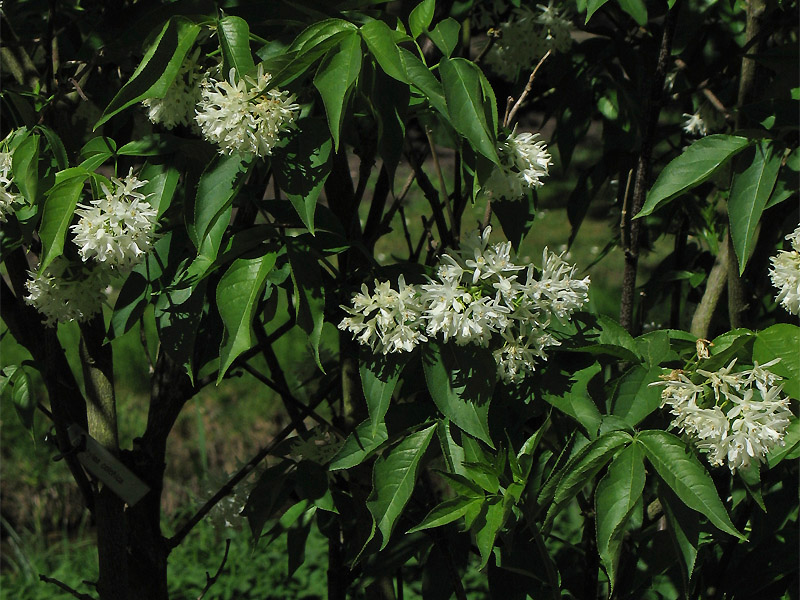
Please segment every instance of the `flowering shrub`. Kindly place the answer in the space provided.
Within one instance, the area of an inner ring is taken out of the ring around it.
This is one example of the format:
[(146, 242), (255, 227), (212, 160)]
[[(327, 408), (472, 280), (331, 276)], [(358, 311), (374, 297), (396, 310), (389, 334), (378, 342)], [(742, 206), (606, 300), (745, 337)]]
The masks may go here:
[[(247, 522), (255, 544), (286, 536), (289, 576), (304, 561), (309, 529), (315, 526), (328, 543), (328, 598), (400, 598), (406, 582), (430, 599), (467, 598), (462, 574), (479, 570), (491, 598), (793, 598), (798, 571), (784, 559), (796, 551), (799, 375), (800, 268), (796, 102), (796, 3), (574, 2), (533, 6), (516, 2), (273, 2), (61, 2), (46, 15), (25, 0), (4, 7), (2, 106), (5, 128), (0, 157), (0, 289), (3, 326), (31, 356), (3, 366), (0, 391), (30, 429), (35, 418), (50, 420), (56, 455), (70, 472), (96, 522), (99, 578), (80, 593), (83, 582), (45, 580), (78, 598), (166, 600), (169, 555), (204, 518), (226, 533)], [(160, 508), (170, 430), (197, 392), (241, 376), (286, 427), (263, 437), (261, 451), (218, 480), (167, 535)], [(147, 419), (129, 447), (120, 442), (114, 374), (116, 341), (136, 331), (143, 338), (152, 377)], [(183, 595), (202, 598), (226, 571), (227, 551), (216, 573)], [(308, 350), (308, 360), (292, 362), (285, 342)], [(67, 354), (65, 326), (81, 339)]]

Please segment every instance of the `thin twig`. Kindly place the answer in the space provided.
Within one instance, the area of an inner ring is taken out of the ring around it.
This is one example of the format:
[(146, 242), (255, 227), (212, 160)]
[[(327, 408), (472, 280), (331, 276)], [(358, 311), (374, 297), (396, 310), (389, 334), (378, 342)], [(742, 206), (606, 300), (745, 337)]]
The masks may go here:
[(43, 582), (55, 585), (64, 591), (77, 598), (80, 600), (96, 600), (93, 596), (79, 592), (59, 580), (49, 577), (43, 574), (39, 574), (39, 579)]
[(530, 76), (523, 92), (510, 111), (504, 120), (503, 127), (509, 127), (521, 105), (527, 97), (532, 89), (532, 84), (539, 69), (545, 61), (551, 54), (551, 50), (548, 50), (543, 57), (542, 57), (534, 68)]
[(402, 204), (414, 181), (416, 176), (415, 172), (412, 170), (409, 174), (401, 190), (400, 194), (396, 196), (392, 205), (384, 216), (380, 227), (376, 235), (379, 235), (381, 231), (385, 231), (389, 229), (390, 225), (395, 213), (402, 208)]
[(206, 572), (207, 581), (204, 588), (196, 600), (202, 600), (211, 587), (215, 584), (221, 574), (224, 567), (227, 561), (231, 543), (231, 539), (229, 537), (226, 541), (226, 545), (224, 555), (220, 565), (213, 577)]
[[(300, 400), (293, 396), (289, 390), (268, 378), (247, 362), (241, 365), (245, 370), (262, 383), (277, 393), (281, 395), (285, 402), (292, 404), (297, 409), (307, 409), (307, 408)], [(320, 424), (328, 428), (342, 439), (346, 439), (346, 435), (338, 428), (312, 409), (308, 409), (308, 414), (316, 421)]]
[(406, 220), (405, 212), (403, 206), (399, 204), (398, 211), (401, 219), (401, 223), (403, 230), (405, 239), (408, 247), (409, 253), (409, 261), (413, 257), (415, 252)]
[[(178, 546), (188, 534), (210, 511), (220, 500), (230, 494), (235, 486), (250, 474), (261, 461), (273, 451), (275, 447), (295, 431), (298, 425), (297, 420), (293, 420), (277, 434), (269, 444), (263, 448), (235, 474), (179, 529), (177, 533), (167, 540), (167, 547), (171, 550)], [(302, 410), (305, 414), (301, 414), (301, 419), (311, 410), (315, 409), (329, 393), (336, 381), (335, 378), (312, 402), (310, 406), (303, 406)]]
[(630, 239), (628, 233), (628, 221), (627, 217), (628, 211), (628, 205), (630, 186), (633, 174), (633, 169), (630, 169), (628, 175), (623, 200), (623, 204), (620, 217), (620, 223), (621, 239), (623, 251), (628, 251)]
[(434, 167), (440, 187), (439, 192), (440, 200), (444, 206), (450, 222), (451, 234), (454, 240), (456, 235), (455, 225), (456, 225), (454, 216), (447, 191), (445, 181), (432, 135), (431, 130), (425, 126), (425, 133), (427, 138), (433, 161)]

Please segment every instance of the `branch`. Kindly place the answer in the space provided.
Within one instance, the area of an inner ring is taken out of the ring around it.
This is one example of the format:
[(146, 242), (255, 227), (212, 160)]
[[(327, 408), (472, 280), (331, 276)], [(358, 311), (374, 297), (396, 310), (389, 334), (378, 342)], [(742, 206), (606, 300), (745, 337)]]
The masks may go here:
[(713, 314), (726, 284), (728, 273), (728, 245), (723, 241), (706, 283), (706, 288), (700, 303), (695, 310), (690, 327), (690, 332), (699, 338), (707, 339)]
[[(655, 132), (660, 112), (667, 67), (670, 56), (673, 36), (680, 7), (680, 0), (668, 11), (665, 19), (655, 71), (651, 84), (650, 92), (643, 112), (644, 120), (641, 148), (636, 167), (632, 200), (631, 214), (635, 216), (640, 212), (645, 199), (651, 167), (651, 158), (654, 142)], [(625, 266), (623, 277), (620, 316), (620, 324), (630, 333), (634, 333), (633, 313), (639, 250), (641, 221), (633, 219), (630, 223), (630, 237), (629, 248), (625, 255)]]
[(433, 161), (434, 169), (436, 173), (439, 184), (439, 198), (447, 213), (450, 224), (450, 238), (454, 241), (458, 239), (457, 225), (448, 195), (444, 178), (433, 139), (431, 130), (425, 126), (425, 133), (429, 146)]
[(210, 576), (208, 572), (206, 572), (207, 582), (204, 588), (196, 600), (202, 600), (211, 587), (216, 583), (227, 561), (231, 543), (231, 539), (229, 537), (226, 541), (226, 545), (224, 555), (221, 563), (214, 576)]
[(539, 69), (546, 60), (551, 54), (551, 50), (548, 50), (534, 68), (522, 93), (511, 109), (504, 118), (503, 127), (509, 128), (520, 107), (531, 91), (534, 79)]
[(39, 574), (40, 581), (55, 585), (64, 591), (77, 598), (80, 600), (97, 600), (92, 596), (79, 592), (59, 580), (49, 577), (43, 574)]

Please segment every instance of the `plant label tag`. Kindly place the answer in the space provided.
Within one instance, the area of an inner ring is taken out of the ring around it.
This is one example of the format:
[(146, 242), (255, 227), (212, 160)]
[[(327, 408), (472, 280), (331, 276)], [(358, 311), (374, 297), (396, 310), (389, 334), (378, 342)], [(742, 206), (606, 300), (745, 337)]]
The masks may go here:
[(81, 427), (73, 423), (68, 429), (69, 438), (73, 447), (80, 447), (77, 453), (77, 457), (84, 467), (102, 482), (110, 487), (115, 494), (122, 499), (130, 506), (134, 505), (149, 491), (149, 487)]

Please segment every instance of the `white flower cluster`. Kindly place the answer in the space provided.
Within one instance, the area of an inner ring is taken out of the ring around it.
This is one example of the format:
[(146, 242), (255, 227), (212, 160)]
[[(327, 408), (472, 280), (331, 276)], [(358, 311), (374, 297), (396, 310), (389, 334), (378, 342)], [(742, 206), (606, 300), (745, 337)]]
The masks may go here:
[(738, 469), (748, 467), (754, 459), (763, 462), (771, 447), (784, 444), (783, 438), (791, 416), (788, 398), (782, 395), (782, 385), (775, 384), (782, 379), (768, 370), (781, 359), (776, 359), (762, 365), (755, 364), (752, 369), (732, 372), (736, 358), (728, 366), (713, 372), (697, 369), (695, 373), (703, 379), (697, 384), (681, 371), (672, 372), (666, 381), (656, 382), (650, 385), (665, 385), (662, 395), (662, 406), (669, 406), (674, 417), (671, 426), (685, 432), (694, 442), (698, 449), (708, 454), (711, 465), (722, 466), (726, 460), (732, 473)]
[(91, 200), (90, 206), (80, 205), (76, 212), (80, 219), (71, 229), (75, 235), (74, 240), (84, 261), (92, 259), (113, 268), (128, 269), (140, 262), (151, 248), (154, 236), (154, 229), (157, 213), (146, 200), (146, 196), (136, 190), (148, 183), (135, 177), (131, 170), (127, 177), (120, 179), (112, 177), (113, 191), (103, 184), (101, 186), (105, 197)]
[(265, 72), (260, 65), (255, 79), (245, 76), (237, 80), (235, 70), (230, 70), (229, 81), (218, 80), (207, 74), (201, 83), (201, 98), (197, 105), (196, 120), (206, 140), (218, 145), (221, 154), (232, 154), (236, 152), (251, 153), (261, 157), (270, 155), (282, 132), (291, 127), (299, 112), (299, 105), (294, 103), (294, 97), (285, 91), (281, 92), (276, 89), (265, 91), (271, 78), (270, 74)]
[(800, 314), (800, 226), (784, 238), (791, 242), (793, 250), (789, 251), (779, 251), (777, 255), (770, 258), (772, 265), (769, 273), (773, 285), (780, 290), (775, 299), (789, 312), (795, 315)]
[(588, 300), (589, 278), (575, 279), (575, 268), (545, 248), (541, 275), (537, 279), (533, 265), (521, 266), (512, 262), (510, 242), (489, 244), (491, 228), (487, 227), (481, 236), (476, 231), (466, 236), (458, 253), (443, 255), (437, 267), (436, 278), (421, 286), (407, 285), (401, 275), (396, 292), (388, 282), (375, 282), (375, 292), (370, 295), (365, 284), (361, 292), (353, 297), (353, 308), (341, 306), (349, 315), (340, 322), (339, 329), (351, 331), (359, 342), (383, 353), (410, 351), (430, 337), (439, 336), (445, 341), (452, 340), (461, 345), (472, 343), (493, 349), (499, 376), (504, 382), (518, 382), (535, 369), (536, 359), (546, 359), (544, 348), (560, 344), (546, 329), (554, 318), (562, 322)]
[(72, 273), (67, 258), (58, 257), (40, 274), (29, 272), (30, 277), (26, 282), (26, 288), (29, 294), (24, 297), (25, 302), (44, 314), (46, 326), (52, 326), (59, 322), (78, 321), (85, 321), (100, 311), (106, 298), (105, 290), (108, 285), (110, 277), (107, 271), (101, 268), (94, 268), (88, 271), (81, 269), (79, 274)]
[(0, 153), (0, 222), (6, 223), (6, 215), (13, 213), (13, 204), (21, 200), (21, 195), (11, 190), (11, 186), (13, 182), (12, 169), (12, 153), (4, 151)]
[(131, 172), (122, 179), (112, 178), (113, 192), (103, 185), (104, 198), (91, 201), (90, 206), (82, 205), (74, 212), (81, 218), (71, 229), (75, 235), (73, 239), (84, 262), (83, 268), (72, 268), (67, 258), (59, 256), (40, 274), (30, 272), (26, 287), (29, 293), (24, 300), (44, 315), (47, 326), (74, 320), (84, 321), (100, 311), (107, 295), (106, 290), (114, 272), (125, 272), (143, 259), (152, 246), (157, 212), (146, 201), (145, 194), (135, 191), (147, 183), (136, 178)]
[(496, 166), (484, 185), (484, 193), (492, 198), (501, 198), (514, 199), (522, 196), (527, 188), (535, 188), (543, 185), (542, 178), (547, 176), (552, 159), (540, 134), (533, 134), (524, 132), (519, 134), (512, 134), (506, 141), (501, 143), (498, 149), (502, 167)]
[(514, 82), (521, 71), (530, 71), (547, 51), (562, 52), (569, 50), (572, 40), (570, 32), (571, 24), (564, 13), (551, 2), (546, 6), (538, 4), (536, 12), (525, 5), (515, 8), (508, 21), (502, 23), (497, 27), (499, 36), (486, 58), (487, 63), (498, 75)]
[(179, 125), (189, 126), (194, 124), (195, 107), (200, 99), (200, 81), (203, 75), (202, 68), (197, 64), (201, 48), (197, 48), (194, 53), (185, 59), (178, 73), (163, 98), (149, 98), (142, 101), (143, 105), (148, 108), (148, 116), (151, 122), (162, 125), (167, 129), (172, 129)]

